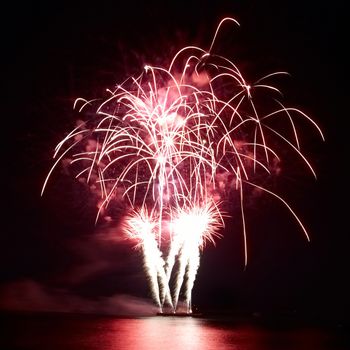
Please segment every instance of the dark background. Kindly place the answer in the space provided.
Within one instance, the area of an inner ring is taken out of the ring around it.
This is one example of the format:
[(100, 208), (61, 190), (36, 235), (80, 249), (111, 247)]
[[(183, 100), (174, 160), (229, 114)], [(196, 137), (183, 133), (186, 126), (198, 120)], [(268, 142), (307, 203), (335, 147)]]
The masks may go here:
[[(275, 188), (297, 212), (311, 236), (311, 243), (307, 242), (295, 220), (279, 202), (268, 196), (262, 196), (247, 203), (246, 211), (249, 248), (249, 265), (244, 269), (243, 247), (239, 207), (233, 202), (229, 207), (231, 217), (223, 231), (224, 238), (205, 248), (193, 293), (193, 303), (201, 309), (273, 315), (291, 315), (322, 320), (348, 321), (349, 306), (347, 281), (348, 277), (347, 174), (346, 134), (348, 119), (345, 53), (347, 43), (345, 29), (345, 6), (339, 1), (328, 2), (308, 1), (248, 1), (234, 1), (104, 2), (36, 2), (32, 4), (12, 4), (2, 12), (2, 82), (5, 107), (2, 111), (3, 150), (3, 214), (0, 251), (0, 309), (109, 312), (103, 305), (118, 295), (130, 295), (143, 300), (150, 297), (140, 255), (109, 226), (94, 223), (96, 209), (86, 190), (59, 172), (54, 176), (44, 196), (40, 197), (42, 184), (51, 166), (54, 147), (73, 126), (76, 118), (71, 106), (77, 97), (92, 98), (102, 96), (105, 89), (140, 71), (145, 63), (157, 65), (167, 61), (181, 47), (192, 44), (208, 48), (217, 25), (224, 16), (232, 16), (240, 22), (240, 27), (224, 27), (215, 48), (238, 65), (248, 81), (278, 70), (287, 70), (292, 76), (280, 79), (278, 83), (288, 104), (301, 109), (316, 121), (324, 132), (327, 141), (323, 142), (310, 127), (301, 130), (303, 151), (318, 173), (317, 181), (303, 164), (294, 157), (285, 159)], [(110, 313), (126, 312), (125, 308), (110, 307)]]

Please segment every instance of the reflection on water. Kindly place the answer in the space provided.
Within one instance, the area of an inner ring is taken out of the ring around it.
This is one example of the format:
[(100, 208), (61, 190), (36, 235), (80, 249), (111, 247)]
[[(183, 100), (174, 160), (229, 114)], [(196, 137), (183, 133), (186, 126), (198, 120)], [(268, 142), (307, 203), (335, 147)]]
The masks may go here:
[(8, 318), (0, 342), (0, 348), (8, 350), (116, 350), (124, 349), (133, 350), (161, 349), (168, 350), (186, 349), (217, 350), (223, 349), (244, 350), (314, 350), (347, 349), (344, 340), (338, 337), (333, 331), (308, 327), (294, 327), (275, 329), (244, 324), (235, 323), (229, 320), (185, 317), (159, 317), (129, 318), (116, 318), (64, 315), (27, 315)]

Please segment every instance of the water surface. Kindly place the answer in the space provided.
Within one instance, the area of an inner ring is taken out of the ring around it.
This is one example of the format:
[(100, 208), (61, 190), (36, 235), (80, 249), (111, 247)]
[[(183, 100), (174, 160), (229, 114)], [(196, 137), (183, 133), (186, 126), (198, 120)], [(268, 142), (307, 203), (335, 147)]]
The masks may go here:
[(345, 337), (345, 331), (336, 327), (317, 327), (301, 325), (278, 326), (277, 324), (267, 326), (250, 322), (236, 321), (229, 318), (171, 317), (154, 316), (150, 317), (126, 318), (107, 317), (87, 315), (55, 314), (29, 314), (25, 315), (12, 315), (2, 318), (4, 322), (1, 332), (0, 349), (9, 350), (118, 350), (122, 349), (135, 350), (152, 350), (156, 349), (173, 350), (195, 349), (208, 350), (224, 350), (228, 349), (239, 350), (318, 350), (348, 349)]

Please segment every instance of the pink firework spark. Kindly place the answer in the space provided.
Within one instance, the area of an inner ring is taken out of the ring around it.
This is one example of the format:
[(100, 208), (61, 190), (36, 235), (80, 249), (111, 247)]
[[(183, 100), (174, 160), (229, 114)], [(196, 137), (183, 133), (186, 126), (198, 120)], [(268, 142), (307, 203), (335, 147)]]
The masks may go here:
[[(146, 267), (151, 277), (152, 292), (160, 308), (166, 302), (176, 309), (180, 290), (186, 272), (188, 270), (186, 295), (187, 311), (191, 310), (190, 295), (199, 262), (199, 250), (206, 241), (214, 242), (223, 223), (220, 203), (223, 199), (223, 188), (228, 186), (228, 176), (232, 178), (230, 184), (237, 192), (240, 198), (243, 227), (245, 265), (248, 257), (244, 209), (244, 186), (249, 185), (266, 192), (279, 199), (295, 217), (308, 239), (308, 235), (302, 223), (290, 206), (278, 195), (254, 182), (251, 178), (254, 173), (261, 171), (270, 176), (273, 165), (279, 157), (278, 151), (271, 146), (269, 140), (277, 138), (299, 155), (315, 176), (313, 168), (301, 151), (295, 119), (304, 118), (323, 137), (321, 130), (313, 120), (300, 110), (286, 106), (274, 99), (275, 109), (263, 114), (253, 100), (257, 90), (279, 93), (277, 88), (268, 83), (269, 79), (286, 72), (274, 72), (250, 84), (246, 81), (236, 65), (227, 58), (213, 53), (213, 46), (222, 25), (227, 22), (238, 24), (233, 18), (224, 18), (218, 26), (209, 49), (205, 50), (195, 46), (184, 47), (174, 56), (169, 67), (146, 65), (138, 76), (129, 78), (112, 90), (108, 90), (110, 96), (93, 110), (96, 116), (92, 121), (81, 123), (57, 145), (54, 155), (56, 160), (43, 185), (42, 193), (55, 167), (65, 159), (70, 159), (70, 164), (77, 164), (79, 169), (76, 176), (97, 188), (101, 199), (96, 220), (101, 216), (113, 199), (123, 200), (129, 207), (132, 213), (127, 216), (124, 232), (130, 237), (136, 238), (144, 253)], [(286, 121), (285, 125), (293, 131), (293, 139), (286, 139), (282, 131), (271, 127), (275, 118), (282, 118)], [(169, 281), (176, 258), (180, 260), (180, 270), (173, 295), (170, 295)], [(87, 108), (94, 108), (96, 102), (78, 98), (73, 106), (82, 112)], [(170, 246), (167, 259), (163, 260), (161, 249), (165, 230), (168, 234)]]

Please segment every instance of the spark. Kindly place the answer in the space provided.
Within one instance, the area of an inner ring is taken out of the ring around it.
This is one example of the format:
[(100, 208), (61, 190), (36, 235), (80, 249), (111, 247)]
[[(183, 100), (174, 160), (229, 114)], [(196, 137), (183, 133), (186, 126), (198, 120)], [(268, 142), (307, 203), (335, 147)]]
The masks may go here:
[(168, 278), (174, 264), (174, 256), (178, 254), (179, 265), (179, 269), (176, 280), (175, 286), (173, 303), (176, 308), (178, 302), (180, 290), (183, 283), (186, 269), (187, 269), (187, 281), (185, 291), (185, 302), (187, 306), (187, 311), (191, 313), (191, 293), (200, 261), (200, 249), (203, 249), (204, 245), (208, 242), (215, 244), (215, 239), (221, 236), (218, 231), (224, 224), (222, 216), (217, 206), (214, 202), (196, 204), (191, 203), (189, 207), (182, 208), (175, 214), (175, 218), (173, 222), (174, 238), (174, 242), (171, 246), (168, 262), (169, 262), (167, 274)]
[[(244, 203), (244, 188), (252, 186), (279, 199), (296, 219), (308, 240), (309, 236), (302, 223), (288, 203), (279, 195), (254, 182), (254, 175), (261, 172), (271, 177), (271, 169), (279, 156), (270, 139), (282, 141), (298, 155), (316, 177), (315, 171), (300, 149), (300, 136), (297, 131), (296, 119), (303, 118), (324, 138), (319, 126), (301, 110), (286, 106), (274, 96), (281, 96), (279, 89), (267, 83), (269, 79), (289, 73), (283, 72), (273, 72), (250, 84), (245, 80), (237, 65), (227, 58), (213, 52), (221, 26), (229, 22), (240, 25), (235, 19), (227, 17), (220, 21), (208, 50), (195, 46), (187, 46), (179, 50), (171, 60), (168, 67), (147, 64), (138, 76), (131, 76), (113, 90), (107, 89), (109, 96), (100, 104), (95, 100), (77, 99), (73, 106), (82, 113), (88, 108), (93, 109), (95, 118), (78, 125), (57, 145), (54, 155), (55, 161), (46, 178), (42, 189), (43, 193), (55, 168), (66, 159), (71, 159), (70, 164), (80, 168), (75, 177), (82, 179), (98, 192), (100, 199), (96, 220), (100, 219), (115, 198), (124, 202), (129, 212), (125, 217), (123, 231), (143, 253), (145, 267), (150, 281), (152, 294), (161, 311), (166, 304), (175, 312), (178, 304), (181, 288), (185, 288), (185, 300), (187, 312), (191, 312), (191, 293), (200, 261), (200, 254), (207, 243), (215, 244), (216, 239), (221, 237), (219, 231), (224, 225), (222, 203), (234, 192), (240, 199), (244, 241), (244, 265), (248, 263), (248, 249)], [(262, 112), (255, 101), (256, 89), (272, 94), (276, 109)], [(270, 121), (281, 117), (287, 127), (293, 129), (293, 140), (283, 136), (283, 129), (275, 129)], [(174, 266), (178, 266), (173, 294), (170, 287)], [(168, 254), (163, 254), (166, 247)]]

